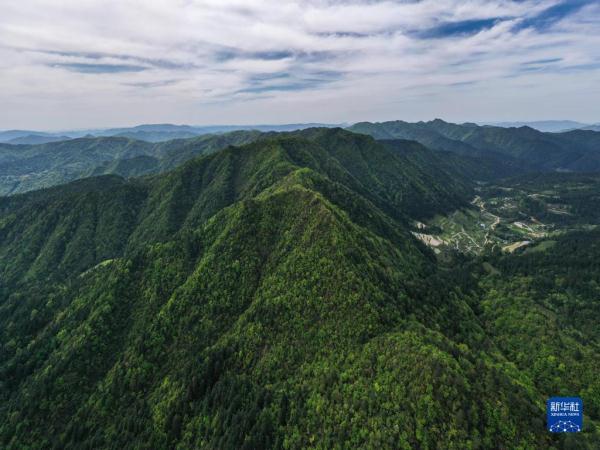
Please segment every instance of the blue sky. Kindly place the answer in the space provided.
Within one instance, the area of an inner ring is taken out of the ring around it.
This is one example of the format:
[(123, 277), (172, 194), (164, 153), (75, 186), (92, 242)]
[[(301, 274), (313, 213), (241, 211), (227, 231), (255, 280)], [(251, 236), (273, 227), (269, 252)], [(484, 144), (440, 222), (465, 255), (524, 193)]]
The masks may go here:
[(439, 117), (452, 121), (498, 121), (568, 119), (600, 123), (600, 1), (587, 0), (408, 0), (404, 1), (266, 0), (23, 0), (0, 5), (0, 129), (15, 128), (55, 129), (129, 125), (153, 122), (201, 124), (237, 124), (303, 122), (351, 122), (363, 120), (423, 120)]

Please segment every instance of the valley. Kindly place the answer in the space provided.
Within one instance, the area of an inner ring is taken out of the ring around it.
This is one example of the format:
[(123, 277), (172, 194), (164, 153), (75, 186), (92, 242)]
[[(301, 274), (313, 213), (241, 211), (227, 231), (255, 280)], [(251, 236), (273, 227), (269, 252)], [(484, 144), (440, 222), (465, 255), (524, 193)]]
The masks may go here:
[(552, 239), (570, 232), (592, 230), (598, 226), (595, 215), (590, 211), (581, 216), (580, 203), (590, 204), (598, 200), (600, 193), (600, 180), (597, 176), (569, 174), (561, 174), (540, 175), (524, 183), (522, 179), (509, 179), (497, 184), (493, 183), (480, 183), (474, 188), (477, 194), (471, 202), (470, 207), (457, 210), (447, 215), (437, 215), (426, 223), (417, 226), (418, 230), (413, 233), (443, 259), (455, 252), (474, 256), (496, 251), (512, 253), (518, 251), (541, 251), (551, 245)]

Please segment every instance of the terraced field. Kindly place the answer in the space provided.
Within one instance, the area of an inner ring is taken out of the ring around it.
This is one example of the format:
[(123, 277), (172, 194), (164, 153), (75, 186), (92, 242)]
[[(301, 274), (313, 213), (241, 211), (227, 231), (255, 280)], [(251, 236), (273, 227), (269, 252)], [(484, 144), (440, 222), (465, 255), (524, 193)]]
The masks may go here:
[(431, 248), (441, 257), (456, 252), (464, 254), (478, 255), (486, 251), (500, 250), (504, 252), (529, 251), (542, 251), (551, 247), (552, 237), (572, 231), (595, 228), (599, 221), (588, 211), (577, 207), (583, 200), (588, 201), (600, 198), (600, 182), (596, 177), (550, 174), (540, 179), (514, 182), (509, 181), (500, 185), (480, 186), (470, 208), (455, 211), (445, 216), (437, 216), (426, 224), (419, 223), (414, 235)]

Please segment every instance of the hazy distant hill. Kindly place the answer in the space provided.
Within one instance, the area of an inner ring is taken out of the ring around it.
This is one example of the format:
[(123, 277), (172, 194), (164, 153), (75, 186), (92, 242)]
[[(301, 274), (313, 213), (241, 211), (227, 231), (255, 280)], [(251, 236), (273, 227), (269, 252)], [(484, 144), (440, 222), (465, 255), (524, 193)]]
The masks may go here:
[(91, 135), (102, 136), (120, 136), (152, 142), (160, 142), (175, 139), (189, 138), (209, 134), (217, 134), (226, 133), (234, 131), (255, 130), (264, 132), (277, 131), (291, 131), (304, 129), (312, 127), (332, 127), (336, 125), (316, 124), (297, 124), (275, 125), (234, 125), (212, 126), (196, 126), (163, 124), (155, 125), (141, 125), (136, 127), (104, 130), (90, 131)]
[(87, 130), (86, 133), (95, 136), (113, 136), (126, 137), (151, 142), (158, 142), (176, 139), (184, 139), (193, 137), (208, 133), (203, 132), (197, 127), (185, 125), (161, 124), (146, 124), (133, 127), (121, 128), (116, 128), (101, 130)]
[[(44, 142), (53, 142), (70, 138), (77, 138), (93, 136), (98, 137), (117, 136), (152, 142), (159, 142), (177, 139), (184, 139), (209, 134), (220, 134), (234, 131), (255, 130), (264, 132), (277, 131), (281, 132), (299, 130), (314, 127), (324, 127), (328, 128), (340, 126), (345, 126), (345, 124), (298, 123), (277, 125), (264, 124), (248, 125), (226, 125), (200, 126), (165, 124), (146, 124), (130, 127), (101, 129), (68, 130), (57, 132), (45, 132), (21, 130), (12, 130), (0, 132), (0, 142), (8, 142), (14, 139), (32, 136), (45, 136), (49, 138)], [(43, 143), (40, 137), (39, 142), (28, 141), (12, 142), (26, 144)]]
[(113, 134), (113, 136), (122, 137), (150, 142), (162, 142), (177, 139), (186, 139), (195, 137), (201, 134), (183, 131), (167, 132), (139, 131), (126, 131)]
[(70, 140), (71, 138), (67, 136), (54, 136), (34, 134), (14, 138), (5, 142), (8, 144), (19, 145), (35, 145)]
[(546, 121), (518, 122), (497, 122), (483, 123), (480, 125), (488, 125), (506, 128), (517, 128), (525, 126), (536, 129), (543, 132), (559, 132), (583, 128), (589, 125), (580, 122), (565, 120), (550, 120)]
[(586, 130), (600, 132), (600, 124), (595, 124), (597, 125), (591, 125), (580, 128), (583, 130)]
[(5, 131), (0, 131), (0, 143), (7, 142), (17, 139), (21, 138), (25, 138), (29, 136), (41, 136), (52, 137), (52, 134), (27, 130), (9, 130)]

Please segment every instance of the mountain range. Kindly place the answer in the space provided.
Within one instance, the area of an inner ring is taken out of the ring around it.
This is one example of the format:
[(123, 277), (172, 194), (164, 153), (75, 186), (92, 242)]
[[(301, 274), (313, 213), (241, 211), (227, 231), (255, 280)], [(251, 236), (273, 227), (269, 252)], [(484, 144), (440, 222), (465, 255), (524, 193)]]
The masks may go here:
[(583, 127), (582, 129), (585, 130), (600, 132), (600, 124), (595, 124), (597, 125), (591, 125)]
[(210, 134), (218, 134), (235, 131), (253, 130), (266, 132), (273, 131), (280, 132), (298, 130), (314, 127), (334, 127), (339, 125), (309, 123), (307, 124), (259, 125), (244, 126), (239, 125), (192, 126), (188, 125), (158, 124), (145, 124), (132, 127), (101, 129), (69, 130), (51, 133), (25, 130), (16, 130), (0, 131), (0, 143), (17, 144), (40, 144), (85, 137), (123, 137), (150, 142), (160, 142), (177, 139), (185, 139)]
[[(153, 144), (122, 137), (83, 138), (32, 146), (0, 146), (2, 177), (12, 176), (15, 183), (0, 200), (0, 447), (8, 449), (154, 448), (158, 449), (445, 448), (598, 448), (600, 419), (599, 230), (592, 227), (553, 233), (530, 250), (507, 252), (490, 245), (479, 257), (451, 250), (449, 260), (421, 239), (433, 221), (456, 214), (499, 217), (478, 204), (485, 186), (506, 196), (517, 187), (504, 178), (509, 173), (543, 189), (516, 205), (526, 211), (537, 206), (535, 198), (549, 197), (550, 211), (562, 211), (549, 189), (568, 182), (570, 199), (592, 183), (588, 197), (577, 197), (578, 203), (598, 197), (596, 178), (556, 172), (595, 169), (598, 137), (593, 131), (548, 134), (528, 128), (508, 129), (436, 121), (424, 123), (361, 123), (350, 128), (312, 128), (289, 132), (240, 131)], [(545, 400), (555, 396), (582, 396), (585, 406), (584, 433), (553, 434), (545, 431)], [(537, 169), (536, 177), (519, 175)]]
[(494, 159), (503, 164), (510, 163), (524, 171), (600, 171), (600, 134), (587, 130), (576, 130), (560, 133), (544, 133), (529, 127), (511, 128), (484, 126), (469, 123), (453, 124), (437, 119), (429, 122), (410, 123), (401, 121), (396, 121), (377, 123), (364, 122), (353, 125), (348, 130), (371, 135), (377, 139), (412, 139), (432, 149), (450, 151), (461, 154)]
[(482, 123), (482, 125), (487, 125), (508, 128), (519, 128), (525, 126), (544, 132), (560, 132), (569, 131), (577, 129), (586, 129), (592, 125), (570, 120), (549, 120), (545, 121), (517, 122), (496, 122)]
[(242, 144), (257, 138), (261, 133), (250, 131), (240, 131), (219, 135), (206, 135), (188, 139), (182, 139), (165, 142), (153, 143), (122, 137), (86, 137), (37, 145), (18, 145), (0, 144), (0, 195), (12, 194), (47, 187), (90, 176), (110, 173), (125, 176), (141, 175), (169, 169), (186, 160), (198, 155), (225, 147), (231, 144)]
[[(114, 174), (129, 177), (166, 171), (195, 156), (211, 152), (229, 145), (238, 145), (269, 136), (269, 132), (239, 130), (153, 143), (125, 136), (85, 137), (43, 144), (18, 145), (0, 144), (0, 195), (8, 195), (51, 186), (93, 175)], [(447, 123), (438, 119), (430, 122), (409, 123), (400, 121), (379, 123), (359, 123), (349, 127), (350, 131), (371, 135), (377, 139), (400, 139), (416, 141), (429, 148), (462, 156), (462, 164), (475, 171), (477, 179), (483, 180), (536, 171), (566, 171), (579, 172), (600, 170), (600, 133), (587, 130), (577, 130), (561, 133), (544, 133), (528, 127), (510, 128)], [(172, 133), (170, 126), (155, 128), (153, 132)], [(148, 129), (140, 127), (139, 132), (148, 134)], [(291, 124), (282, 128), (294, 128)]]
[[(99, 129), (67, 130), (59, 132), (45, 132), (26, 130), (16, 130), (0, 131), (0, 143), (19, 144), (40, 144), (84, 137), (100, 137), (113, 136), (124, 137), (151, 142), (159, 142), (177, 139), (182, 139), (200, 136), (206, 134), (214, 134), (246, 130), (254, 130), (266, 132), (272, 131), (281, 132), (299, 130), (314, 127), (347, 127), (343, 124), (299, 123), (297, 124), (271, 125), (228, 125), (200, 126), (165, 124), (146, 124), (130, 127)], [(525, 126), (544, 132), (562, 132), (580, 129), (585, 130), (599, 131), (600, 124), (588, 124), (567, 120), (550, 120), (546, 121), (520, 122), (489, 122), (480, 124), (505, 128), (519, 128)]]

